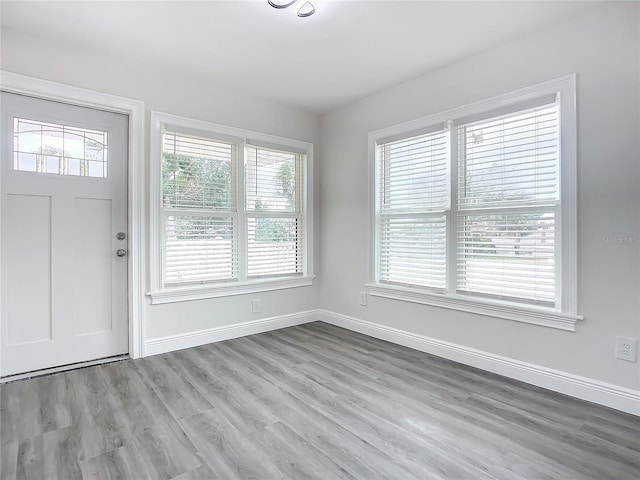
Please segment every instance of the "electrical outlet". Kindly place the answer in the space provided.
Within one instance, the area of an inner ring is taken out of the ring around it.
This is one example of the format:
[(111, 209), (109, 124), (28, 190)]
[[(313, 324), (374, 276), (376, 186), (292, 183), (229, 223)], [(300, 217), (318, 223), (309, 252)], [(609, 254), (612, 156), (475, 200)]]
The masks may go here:
[(636, 349), (637, 341), (635, 338), (618, 336), (616, 339), (616, 358), (627, 361), (634, 362), (636, 361)]
[(367, 293), (365, 292), (360, 292), (360, 305), (362, 306), (366, 306), (367, 304)]
[(259, 313), (261, 310), (261, 300), (259, 299), (253, 299), (252, 302), (252, 313)]

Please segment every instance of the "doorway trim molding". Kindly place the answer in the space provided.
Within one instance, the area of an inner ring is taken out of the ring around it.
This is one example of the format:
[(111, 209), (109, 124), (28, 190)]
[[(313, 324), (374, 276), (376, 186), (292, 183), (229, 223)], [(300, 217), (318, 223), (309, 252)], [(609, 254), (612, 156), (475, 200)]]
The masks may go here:
[(129, 355), (133, 359), (144, 356), (145, 289), (144, 290), (146, 248), (145, 237), (145, 197), (146, 193), (145, 170), (145, 106), (143, 101), (103, 93), (6, 71), (0, 69), (0, 90), (13, 93), (123, 114), (129, 116), (128, 161), (128, 218), (129, 240), (128, 273)]

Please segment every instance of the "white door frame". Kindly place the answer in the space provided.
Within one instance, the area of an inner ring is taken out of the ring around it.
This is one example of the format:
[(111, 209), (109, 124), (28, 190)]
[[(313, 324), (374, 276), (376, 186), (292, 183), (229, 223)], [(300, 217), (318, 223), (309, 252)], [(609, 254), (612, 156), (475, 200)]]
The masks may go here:
[[(85, 89), (0, 70), (0, 90), (70, 104), (124, 114), (129, 117), (128, 160), (128, 233), (129, 239), (128, 272), (129, 342), (129, 357), (134, 358), (144, 357), (144, 320), (145, 316), (144, 263), (146, 252), (144, 220), (145, 216), (144, 202), (146, 189), (145, 180), (144, 124), (145, 116), (144, 102)], [(0, 339), (3, 333), (0, 328)]]

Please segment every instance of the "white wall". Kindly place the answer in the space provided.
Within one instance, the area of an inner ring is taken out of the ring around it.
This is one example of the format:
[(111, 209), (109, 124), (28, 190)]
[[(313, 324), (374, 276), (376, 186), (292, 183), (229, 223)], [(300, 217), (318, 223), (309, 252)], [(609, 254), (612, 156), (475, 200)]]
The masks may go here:
[[(149, 110), (156, 110), (212, 122), (296, 139), (318, 144), (319, 121), (316, 115), (217, 85), (209, 80), (162, 68), (134, 58), (115, 57), (109, 51), (102, 51), (83, 45), (64, 43), (57, 39), (39, 38), (34, 35), (3, 29), (0, 57), (3, 70), (144, 101), (147, 109), (147, 126), (146, 139), (148, 147), (148, 133)], [(183, 334), (190, 332), (313, 309), (317, 303), (316, 286), (190, 302), (148, 306), (145, 327), (147, 339)], [(251, 314), (251, 298), (261, 298), (262, 313)], [(147, 148), (146, 166), (149, 161)]]
[[(640, 238), (640, 187), (639, 4), (620, 3), (593, 10), (590, 14), (520, 38), (324, 115), (321, 121), (323, 160), (321, 172), (322, 204), (321, 262), (323, 270), (320, 280), (320, 305), (331, 311), (461, 345), (637, 390), (640, 385), (639, 364), (614, 359), (615, 335), (640, 337), (640, 245), (606, 245), (605, 238)], [(367, 255), (368, 234), (367, 135), (370, 131), (442, 111), (572, 73), (578, 73), (578, 107), (579, 311), (586, 319), (570, 332), (371, 296), (367, 307), (359, 306), (359, 292), (365, 290), (368, 260)], [(416, 45), (414, 54), (420, 54), (420, 46)]]

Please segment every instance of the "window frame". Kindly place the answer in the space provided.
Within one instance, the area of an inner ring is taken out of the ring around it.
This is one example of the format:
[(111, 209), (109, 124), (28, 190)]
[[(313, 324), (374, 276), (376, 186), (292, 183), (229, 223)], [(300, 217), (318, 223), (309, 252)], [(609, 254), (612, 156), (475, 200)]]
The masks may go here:
[[(456, 108), (371, 132), (368, 137), (369, 181), (369, 278), (367, 288), (369, 295), (428, 305), (566, 330), (574, 331), (577, 322), (583, 318), (577, 313), (577, 195), (576, 74), (556, 79)], [(456, 123), (472, 117), (514, 108), (551, 95), (558, 95), (560, 108), (560, 201), (557, 238), (558, 242), (557, 284), (558, 300), (556, 307), (540, 306), (510, 301), (456, 293), (456, 281), (457, 269), (455, 252), (458, 246), (457, 235), (452, 217), (457, 214), (457, 169), (458, 165)], [(442, 124), (450, 126), (450, 174), (451, 204), (447, 216), (447, 288), (444, 292), (423, 288), (379, 283), (380, 264), (378, 240), (379, 191), (379, 169), (377, 155), (378, 145), (388, 138), (408, 138), (418, 133)]]
[[(313, 144), (306, 142), (212, 123), (151, 110), (150, 143), (150, 232), (149, 237), (150, 263), (150, 296), (152, 305), (252, 293), (312, 285), (314, 277), (313, 264)], [(162, 257), (164, 237), (162, 190), (162, 139), (163, 127), (172, 132), (224, 141), (235, 144), (237, 149), (236, 163), (232, 165), (232, 190), (236, 194), (237, 239), (239, 278), (226, 281), (196, 284), (163, 286), (162, 274), (163, 264)], [(302, 154), (300, 179), (304, 185), (300, 200), (300, 214), (303, 220), (302, 233), (302, 274), (275, 277), (247, 278), (246, 272), (239, 271), (246, 267), (247, 235), (247, 220), (250, 214), (245, 205), (244, 172), (245, 146), (283, 150)]]

